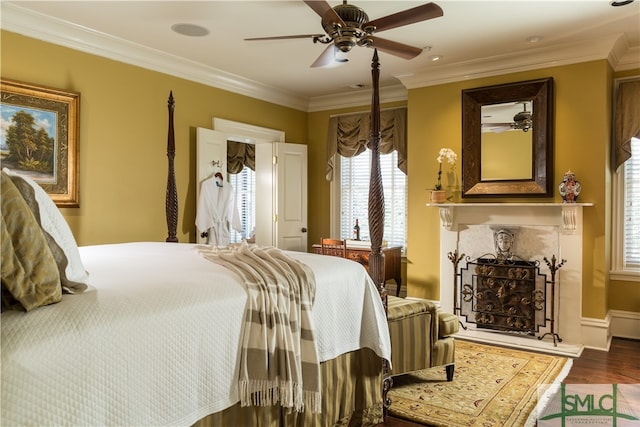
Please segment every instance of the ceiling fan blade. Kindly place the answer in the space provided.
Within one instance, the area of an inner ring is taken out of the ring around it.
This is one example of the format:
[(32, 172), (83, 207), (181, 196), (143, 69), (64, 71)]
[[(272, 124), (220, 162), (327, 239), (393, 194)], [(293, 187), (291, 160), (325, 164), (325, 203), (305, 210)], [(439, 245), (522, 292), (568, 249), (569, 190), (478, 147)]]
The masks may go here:
[(374, 26), (376, 32), (378, 32), (423, 21), (443, 16), (443, 11), (436, 3), (429, 3), (392, 14), (369, 22), (362, 27)]
[(331, 64), (334, 59), (335, 49), (336, 49), (334, 44), (329, 44), (319, 57), (315, 61), (310, 67), (312, 68), (321, 67)]
[(411, 59), (419, 55), (423, 50), (423, 49), (404, 44), (386, 39), (383, 39), (378, 37), (370, 36), (369, 39), (373, 42), (369, 47), (377, 48), (378, 50), (406, 59)]
[(481, 128), (482, 128), (482, 132), (486, 132), (501, 133), (510, 130), (514, 129), (513, 124), (511, 123), (482, 123)]
[(247, 38), (243, 39), (246, 41), (269, 40), (295, 39), (302, 38), (310, 38), (321, 37), (326, 36), (323, 34), (308, 34), (304, 35), (297, 35), (281, 36), (263, 37)]
[(496, 122), (494, 123), (482, 123), (482, 127), (497, 127), (510, 126), (513, 124), (509, 122), (504, 122), (500, 123)]
[(492, 127), (490, 131), (494, 133), (501, 133), (512, 130), (514, 128), (511, 126), (500, 126), (502, 127), (493, 128)]
[(342, 19), (328, 3), (324, 0), (304, 0), (304, 4), (305, 3), (312, 9), (322, 18), (324, 19), (326, 14), (330, 14), (326, 18), (331, 22), (339, 25), (344, 28), (346, 25)]
[(324, 0), (304, 0), (304, 4), (305, 3), (312, 9), (321, 17), (323, 17), (325, 13), (329, 10), (332, 10), (332, 7)]

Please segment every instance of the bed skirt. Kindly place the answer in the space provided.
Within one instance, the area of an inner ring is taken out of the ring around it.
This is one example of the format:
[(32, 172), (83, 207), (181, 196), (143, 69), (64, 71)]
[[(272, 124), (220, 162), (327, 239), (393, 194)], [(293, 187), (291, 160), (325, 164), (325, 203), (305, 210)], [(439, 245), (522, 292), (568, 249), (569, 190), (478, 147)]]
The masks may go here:
[(239, 403), (220, 412), (209, 415), (196, 423), (194, 427), (244, 426), (261, 427), (296, 426), (300, 427), (311, 426), (323, 427), (336, 426), (374, 426), (383, 422), (382, 393), (382, 359), (367, 348), (344, 354), (335, 359), (321, 363), (322, 389), (323, 397), (321, 414), (287, 412), (278, 406), (264, 407), (241, 407)]

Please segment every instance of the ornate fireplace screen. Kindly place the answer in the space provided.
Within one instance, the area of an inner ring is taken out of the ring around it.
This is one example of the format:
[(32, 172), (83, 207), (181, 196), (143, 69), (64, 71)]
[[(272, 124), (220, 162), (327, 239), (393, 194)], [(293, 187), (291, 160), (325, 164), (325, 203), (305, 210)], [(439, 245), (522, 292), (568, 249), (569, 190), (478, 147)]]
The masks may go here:
[(525, 333), (535, 335), (546, 323), (546, 303), (547, 299), (546, 282), (546, 276), (540, 273), (539, 262), (497, 258), (489, 255), (473, 260), (467, 260), (466, 267), (460, 269), (460, 315), (465, 317), (467, 323), (475, 323), (478, 328)]
[[(453, 265), (454, 277), (454, 312), (466, 321), (460, 324), (466, 329), (465, 323), (474, 323), (478, 329), (484, 329), (537, 336), (540, 340), (550, 334), (553, 338), (554, 346), (563, 341), (556, 332), (555, 317), (555, 275), (566, 261), (562, 260), (558, 265), (554, 254), (550, 260), (543, 258), (550, 271), (550, 280), (540, 272), (540, 263), (536, 261), (528, 261), (511, 254), (516, 235), (513, 230), (499, 229), (494, 232), (496, 254), (487, 254), (472, 260), (456, 250), (447, 255)], [(539, 335), (540, 329), (545, 326), (550, 322), (549, 331)], [(464, 257), (467, 265), (459, 269), (458, 265)]]

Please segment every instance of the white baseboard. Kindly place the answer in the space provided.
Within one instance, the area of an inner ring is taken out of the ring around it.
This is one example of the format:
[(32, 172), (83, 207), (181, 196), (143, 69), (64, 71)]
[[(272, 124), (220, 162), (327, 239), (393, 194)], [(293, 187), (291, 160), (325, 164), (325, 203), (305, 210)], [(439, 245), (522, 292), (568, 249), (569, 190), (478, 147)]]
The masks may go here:
[(611, 340), (610, 326), (611, 320), (611, 313), (608, 313), (605, 319), (585, 318), (581, 318), (582, 338), (582, 343), (585, 348), (598, 349), (596, 350), (608, 351)]
[(611, 319), (610, 328), (612, 336), (617, 337), (635, 339), (640, 340), (640, 312), (633, 312), (617, 310), (610, 310)]

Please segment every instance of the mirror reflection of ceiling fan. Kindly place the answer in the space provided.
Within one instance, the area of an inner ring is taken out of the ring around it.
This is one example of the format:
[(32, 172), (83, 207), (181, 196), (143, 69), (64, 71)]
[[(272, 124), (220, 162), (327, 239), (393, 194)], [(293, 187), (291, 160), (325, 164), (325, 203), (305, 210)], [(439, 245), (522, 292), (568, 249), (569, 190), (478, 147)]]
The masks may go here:
[(513, 130), (520, 130), (527, 132), (533, 127), (532, 114), (532, 105), (531, 101), (523, 101), (519, 102), (490, 105), (486, 105), (482, 106), (482, 132), (491, 132), (498, 133)]
[(363, 46), (373, 48), (406, 59), (411, 59), (419, 55), (424, 49), (373, 36), (374, 32), (379, 32), (443, 16), (443, 10), (434, 3), (429, 3), (399, 12), (370, 21), (364, 10), (343, 0), (343, 3), (332, 8), (325, 0), (304, 0), (304, 2), (322, 18), (321, 23), (325, 33), (268, 37), (246, 38), (247, 41), (262, 40), (273, 40), (303, 38), (312, 38), (314, 43), (328, 44), (329, 45), (310, 67), (322, 67), (330, 64), (334, 61), (343, 62), (349, 61), (344, 54), (356, 46)]

